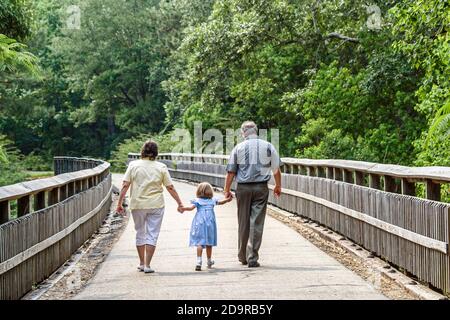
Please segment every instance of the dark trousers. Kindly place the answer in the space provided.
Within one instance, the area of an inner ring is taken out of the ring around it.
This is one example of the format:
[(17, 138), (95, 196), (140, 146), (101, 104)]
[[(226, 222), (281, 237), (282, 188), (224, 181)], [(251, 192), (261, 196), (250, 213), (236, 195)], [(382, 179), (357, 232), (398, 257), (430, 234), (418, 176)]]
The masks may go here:
[(267, 183), (252, 183), (248, 184), (238, 184), (236, 190), (236, 195), (238, 210), (238, 223), (239, 227), (238, 242), (238, 257), (241, 262), (256, 262), (259, 257), (258, 252), (261, 246), (264, 224), (266, 213), (269, 191)]

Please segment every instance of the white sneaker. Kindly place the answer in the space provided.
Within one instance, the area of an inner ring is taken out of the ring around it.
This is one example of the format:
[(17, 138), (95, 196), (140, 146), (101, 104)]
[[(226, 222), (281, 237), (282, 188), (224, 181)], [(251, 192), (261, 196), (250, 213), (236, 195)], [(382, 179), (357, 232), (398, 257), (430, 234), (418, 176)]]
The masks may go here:
[(145, 274), (150, 273), (154, 273), (155, 271), (149, 267), (144, 267), (144, 273), (147, 273)]
[(137, 268), (139, 272), (143, 272), (144, 270), (144, 265), (139, 265)]
[(213, 264), (214, 266), (215, 261), (213, 260), (211, 260), (207, 262), (207, 266), (208, 268), (212, 268)]

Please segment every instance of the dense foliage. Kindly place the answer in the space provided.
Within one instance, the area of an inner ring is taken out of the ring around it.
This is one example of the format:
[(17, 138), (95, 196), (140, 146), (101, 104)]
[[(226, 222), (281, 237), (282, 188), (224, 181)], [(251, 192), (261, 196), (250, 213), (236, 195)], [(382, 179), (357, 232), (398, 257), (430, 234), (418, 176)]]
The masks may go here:
[[(280, 128), (280, 151), (282, 155), (315, 158), (341, 158), (410, 165), (450, 165), (450, 87), (449, 2), (436, 0), (379, 0), (368, 6), (367, 1), (317, 0), (292, 1), (286, 0), (87, 0), (80, 2), (80, 26), (69, 27), (74, 13), (67, 9), (74, 3), (68, 0), (3, 0), (0, 5), (0, 132), (26, 156), (24, 162), (29, 169), (44, 168), (54, 155), (90, 156), (111, 159), (116, 170), (122, 170), (126, 152), (138, 150), (143, 140), (152, 137), (161, 142), (165, 152), (174, 145), (169, 133), (177, 127), (192, 130), (194, 121), (201, 120), (203, 128), (238, 128), (243, 119), (253, 119), (261, 128)], [(0, 144), (0, 160), (4, 169), (8, 154)]]
[(0, 186), (9, 184), (16, 183), (23, 181), (27, 176), (24, 171), (24, 167), (23, 167), (21, 162), (22, 158), (18, 151), (6, 137), (0, 135)]

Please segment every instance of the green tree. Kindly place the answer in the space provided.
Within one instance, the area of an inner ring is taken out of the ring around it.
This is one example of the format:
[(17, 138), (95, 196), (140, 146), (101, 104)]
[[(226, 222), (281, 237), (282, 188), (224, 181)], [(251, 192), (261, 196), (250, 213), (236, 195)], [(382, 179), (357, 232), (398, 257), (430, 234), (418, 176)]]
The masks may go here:
[[(309, 1), (295, 2), (282, 0), (272, 1), (250, 1), (224, 0), (216, 2), (210, 18), (205, 22), (193, 28), (176, 53), (175, 72), (165, 84), (169, 100), (166, 104), (166, 113), (180, 117), (184, 126), (191, 128), (195, 120), (202, 120), (205, 127), (237, 127), (243, 119), (253, 119), (262, 127), (276, 127), (281, 129), (281, 152), (285, 155), (300, 154), (306, 140), (294, 138), (308, 133), (309, 120), (317, 114), (323, 118), (332, 130), (336, 127), (346, 140), (348, 136), (368, 146), (364, 155), (353, 153), (352, 157), (384, 161), (410, 163), (415, 154), (411, 152), (411, 145), (423, 126), (412, 107), (418, 74), (411, 70), (404, 56), (394, 53), (390, 46), (394, 40), (390, 27), (392, 18), (386, 11), (396, 4), (392, 1), (377, 1), (384, 14), (380, 29), (370, 29), (367, 25), (368, 14), (365, 1)], [(369, 139), (389, 131), (389, 146)], [(394, 156), (397, 141), (402, 144), (400, 155)], [(302, 106), (309, 93), (311, 98), (307, 107)], [(404, 121), (408, 128), (397, 129)], [(324, 76), (323, 81), (318, 81), (317, 75)], [(343, 157), (348, 154), (344, 151), (339, 157)]]
[(26, 37), (30, 35), (31, 30), (30, 26), (31, 22), (30, 15), (31, 17), (30, 6), (31, 1), (25, 0), (2, 0), (0, 3), (0, 34), (4, 34), (10, 38), (21, 40), (25, 39)]
[[(417, 108), (429, 121), (430, 129), (428, 136), (424, 136), (421, 142), (417, 144), (420, 151), (425, 153), (429, 152), (434, 153), (430, 146), (434, 149), (443, 143), (448, 139), (450, 124), (449, 120), (450, 116), (450, 47), (449, 43), (450, 5), (447, 1), (431, 0), (411, 0), (398, 4), (392, 11), (396, 18), (393, 31), (402, 37), (394, 44), (396, 49), (407, 54), (410, 62), (414, 67), (424, 73), (420, 88), (416, 91), (419, 101)], [(450, 156), (450, 149), (439, 158), (445, 162)], [(442, 134), (443, 138), (431, 136)], [(430, 139), (435, 140), (430, 144)]]
[(17, 183), (23, 181), (27, 176), (22, 165), (22, 157), (19, 152), (14, 146), (11, 141), (4, 136), (0, 134), (0, 186), (2, 186)]
[(35, 56), (29, 52), (25, 51), (26, 46), (0, 33), (0, 72), (4, 73), (5, 72), (12, 73), (17, 72), (21, 70), (25, 70), (32, 73), (37, 74), (37, 69), (36, 65), (37, 61)]
[[(9, 37), (16, 37), (21, 39), (25, 37), (29, 34), (29, 22), (26, 13), (25, 1), (17, 0), (5, 0), (0, 3), (0, 83), (5, 81), (2, 76), (7, 74), (16, 73), (23, 70), (36, 75), (37, 71), (36, 65), (37, 61), (35, 56), (25, 50), (26, 46)], [(5, 149), (9, 143), (4, 137), (0, 135), (0, 165), (4, 166), (10, 164), (11, 155), (16, 155), (11, 152), (10, 156), (8, 156), (8, 150)], [(11, 180), (8, 173), (4, 173), (0, 184), (5, 183)], [(3, 116), (3, 107), (0, 111), (0, 116)]]

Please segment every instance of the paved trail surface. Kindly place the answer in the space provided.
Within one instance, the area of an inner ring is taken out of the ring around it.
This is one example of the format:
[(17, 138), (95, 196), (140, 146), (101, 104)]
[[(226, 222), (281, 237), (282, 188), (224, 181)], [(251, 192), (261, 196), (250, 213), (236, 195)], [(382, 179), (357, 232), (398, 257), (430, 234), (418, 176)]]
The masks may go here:
[[(218, 227), (218, 246), (213, 251), (213, 259), (217, 262), (214, 269), (198, 272), (194, 271), (196, 259), (194, 248), (188, 247), (189, 229), (195, 211), (179, 214), (176, 210), (176, 204), (166, 192), (166, 211), (156, 252), (151, 267), (157, 271), (153, 274), (137, 273), (138, 260), (134, 242), (135, 233), (132, 218), (124, 232), (97, 273), (85, 288), (75, 299), (306, 299), (386, 299), (373, 286), (320, 250), (287, 226), (270, 217), (266, 218), (263, 242), (260, 252), (261, 268), (248, 268), (237, 261), (237, 222), (235, 201), (225, 205), (216, 207)], [(176, 187), (185, 204), (195, 195), (195, 186), (176, 181)], [(120, 186), (122, 175), (113, 175), (115, 185)]]

